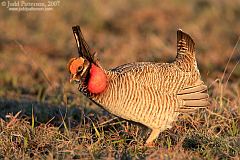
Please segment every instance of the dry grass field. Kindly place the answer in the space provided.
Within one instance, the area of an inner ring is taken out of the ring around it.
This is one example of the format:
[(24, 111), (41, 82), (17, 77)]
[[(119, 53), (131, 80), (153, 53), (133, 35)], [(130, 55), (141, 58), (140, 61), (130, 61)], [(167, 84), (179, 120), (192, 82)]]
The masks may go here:
[[(102, 1), (94, 0), (68, 1), (60, 0), (57, 6), (53, 7), (53, 11), (10, 11), (5, 7), (0, 5), (0, 134), (0, 159), (153, 159), (239, 159), (240, 153), (240, 44), (240, 0), (229, 1), (225, 0), (199, 0), (194, 1), (186, 0), (164, 0), (160, 1), (152, 0), (106, 0)], [(77, 50), (71, 27), (79, 23), (89, 45), (97, 51), (103, 66), (109, 68), (125, 63), (136, 61), (155, 61), (170, 62), (176, 57), (176, 32), (179, 27), (191, 35), (196, 43), (197, 59), (200, 70), (203, 79), (209, 87), (210, 100), (211, 104), (208, 109), (191, 114), (182, 114), (172, 128), (161, 133), (156, 141), (156, 147), (144, 147), (144, 142), (149, 134), (149, 130), (145, 127), (113, 116), (91, 102), (77, 91), (77, 86), (69, 83), (69, 74), (66, 68), (66, 64), (71, 57), (77, 56)], [(28, 2), (37, 2), (29, 0), (24, 0)]]

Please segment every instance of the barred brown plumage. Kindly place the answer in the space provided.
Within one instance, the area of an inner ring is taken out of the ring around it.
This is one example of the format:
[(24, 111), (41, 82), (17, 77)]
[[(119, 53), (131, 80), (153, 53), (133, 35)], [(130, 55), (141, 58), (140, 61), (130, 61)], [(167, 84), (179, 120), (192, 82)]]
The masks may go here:
[[(84, 46), (84, 50), (79, 48), (80, 57), (75, 59), (81, 60), (75, 72), (70, 70), (71, 75), (79, 84), (79, 90), (90, 99), (111, 113), (125, 119), (143, 124), (152, 129), (152, 131), (146, 143), (151, 143), (164, 130), (171, 127), (172, 122), (176, 121), (178, 115), (182, 112), (191, 112), (200, 108), (204, 108), (209, 105), (208, 98), (208, 94), (206, 93), (207, 87), (202, 80), (197, 65), (195, 55), (194, 43), (191, 37), (187, 34), (180, 30), (177, 30), (177, 55), (175, 61), (171, 63), (147, 62), (136, 62), (122, 65), (110, 70), (106, 70), (102, 68), (97, 60), (95, 60), (95, 55), (89, 55), (91, 51), (87, 50), (88, 46)], [(105, 74), (107, 78), (107, 84), (105, 89), (100, 93), (91, 92), (88, 87), (89, 81), (96, 86), (106, 79), (101, 77), (90, 78), (98, 75), (93, 75), (88, 72), (93, 65), (99, 67)], [(77, 46), (82, 46), (87, 45), (81, 34), (81, 40), (77, 41), (77, 42), (82, 44)], [(68, 64), (70, 69), (74, 60)], [(72, 68), (76, 68), (76, 62), (75, 60), (74, 65)], [(76, 37), (76, 27), (74, 33)], [(92, 79), (96, 79), (96, 81), (91, 81)], [(85, 66), (82, 64), (90, 64)]]

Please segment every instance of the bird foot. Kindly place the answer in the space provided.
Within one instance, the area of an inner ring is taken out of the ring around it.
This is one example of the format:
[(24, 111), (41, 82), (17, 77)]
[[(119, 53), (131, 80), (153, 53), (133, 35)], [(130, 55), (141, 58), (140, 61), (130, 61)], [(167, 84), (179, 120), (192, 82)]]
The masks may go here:
[(145, 146), (151, 148), (155, 147), (155, 143), (153, 142), (148, 142), (150, 143), (146, 143)]

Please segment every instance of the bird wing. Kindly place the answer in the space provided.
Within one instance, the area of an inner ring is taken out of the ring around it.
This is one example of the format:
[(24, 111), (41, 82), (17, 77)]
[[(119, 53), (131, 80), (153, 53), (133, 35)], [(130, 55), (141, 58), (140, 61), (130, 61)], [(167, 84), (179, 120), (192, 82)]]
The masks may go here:
[[(139, 62), (135, 63), (132, 63), (120, 66), (111, 70), (112, 73), (118, 77), (118, 76), (122, 77), (129, 76), (133, 77), (134, 81), (130, 83), (135, 83), (147, 88), (150, 87), (154, 89), (155, 90), (165, 93), (177, 93), (177, 91), (186, 86), (190, 78), (191, 79), (198, 78), (198, 76), (199, 75), (194, 75), (190, 72), (183, 72), (180, 68), (179, 70), (178, 66), (172, 63), (163, 63), (143, 62)], [(197, 77), (193, 77), (193, 76), (197, 76)]]
[(210, 104), (208, 100), (209, 96), (207, 92), (207, 87), (208, 86), (204, 85), (203, 81), (199, 80), (195, 83), (196, 84), (191, 86), (185, 87), (180, 91), (177, 94), (177, 98), (179, 99), (180, 103), (180, 105), (177, 111), (180, 112), (190, 112), (200, 108), (206, 108)]
[(112, 70), (113, 71), (117, 72), (118, 76), (123, 78), (126, 76), (131, 76), (134, 81), (128, 83), (134, 83), (140, 86), (145, 89), (148, 88), (154, 91), (160, 91), (161, 94), (165, 95), (171, 95), (176, 96), (179, 102), (179, 106), (176, 111), (179, 112), (190, 112), (200, 108), (204, 108), (209, 105), (208, 94), (206, 93), (207, 87), (204, 83), (200, 78), (199, 72), (185, 72), (180, 69), (175, 65), (171, 63), (157, 63), (141, 62), (136, 63), (132, 63), (120, 66)]

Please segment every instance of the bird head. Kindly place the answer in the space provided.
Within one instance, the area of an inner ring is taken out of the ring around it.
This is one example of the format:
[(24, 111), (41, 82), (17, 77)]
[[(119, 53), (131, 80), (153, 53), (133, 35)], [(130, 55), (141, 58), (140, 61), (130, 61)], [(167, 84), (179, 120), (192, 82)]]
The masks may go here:
[(71, 75), (70, 82), (74, 82), (79, 83), (80, 81), (84, 81), (84, 78), (85, 80), (87, 76), (90, 69), (91, 64), (90, 63), (88, 60), (81, 57), (76, 57), (78, 58), (72, 58), (68, 63), (68, 67), (67, 67), (69, 72)]

